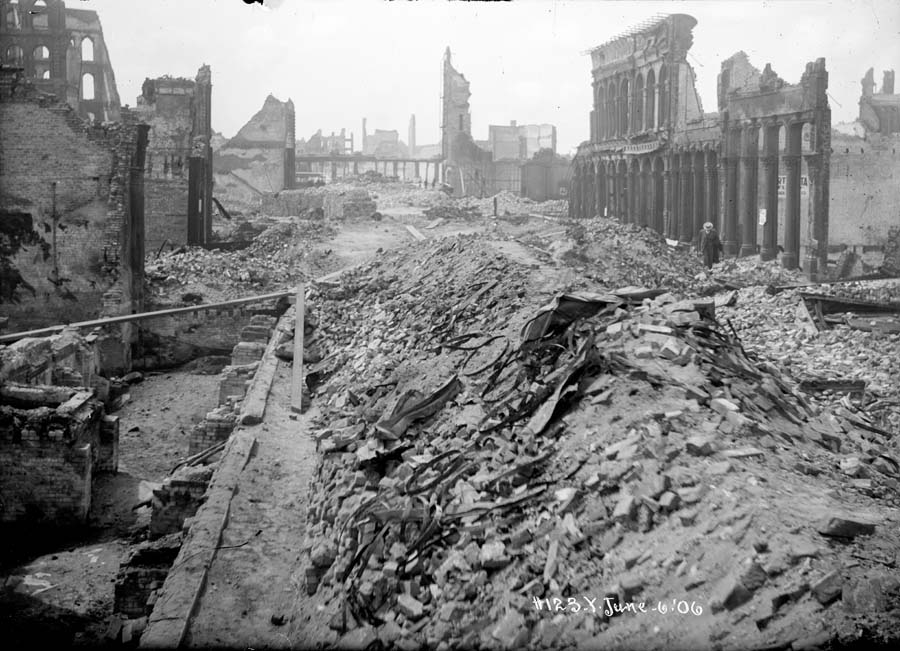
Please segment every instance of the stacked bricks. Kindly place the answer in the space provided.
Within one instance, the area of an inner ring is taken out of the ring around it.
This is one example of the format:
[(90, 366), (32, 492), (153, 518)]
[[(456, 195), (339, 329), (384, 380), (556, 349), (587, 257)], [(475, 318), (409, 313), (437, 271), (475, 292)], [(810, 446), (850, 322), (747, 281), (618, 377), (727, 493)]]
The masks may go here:
[(237, 416), (233, 409), (228, 404), (217, 408), (207, 414), (204, 420), (193, 428), (190, 436), (189, 451), (191, 455), (201, 452), (219, 443), (228, 439), (236, 424)]
[(218, 405), (224, 405), (229, 399), (242, 400), (245, 395), (259, 365), (258, 362), (252, 364), (237, 366), (226, 366), (221, 373), (219, 384), (219, 394)]
[(213, 472), (212, 468), (204, 466), (194, 467), (181, 467), (174, 475), (165, 479), (161, 487), (153, 491), (150, 530), (150, 539), (156, 539), (181, 530), (187, 518), (193, 517), (201, 504)]
[(85, 523), (90, 509), (94, 458), (98, 455), (99, 431), (102, 406), (94, 400), (84, 400), (76, 408), (66, 408), (67, 403), (56, 408), (41, 405), (28, 410), (0, 404), (0, 475), (0, 522), (14, 523), (73, 525)]
[(119, 456), (119, 445), (120, 423), (118, 416), (104, 415), (100, 421), (99, 436), (99, 442), (97, 448), (98, 453), (95, 468), (98, 473), (104, 472), (113, 473), (117, 472)]
[(266, 342), (250, 342), (240, 341), (234, 348), (232, 352), (232, 366), (241, 366), (258, 362), (262, 358), (266, 348)]
[(886, 243), (884, 249), (883, 271), (895, 274), (900, 274), (900, 227), (894, 226), (889, 229)]
[(328, 196), (325, 202), (325, 217), (329, 219), (346, 220), (370, 217), (378, 208), (365, 189), (353, 189), (344, 194)]
[(179, 552), (182, 542), (182, 535), (178, 532), (154, 541), (142, 543), (133, 549), (126, 560), (121, 564), (117, 576), (114, 591), (114, 612), (123, 614), (129, 617), (141, 617), (147, 615), (152, 611), (156, 593), (162, 586), (174, 560)]

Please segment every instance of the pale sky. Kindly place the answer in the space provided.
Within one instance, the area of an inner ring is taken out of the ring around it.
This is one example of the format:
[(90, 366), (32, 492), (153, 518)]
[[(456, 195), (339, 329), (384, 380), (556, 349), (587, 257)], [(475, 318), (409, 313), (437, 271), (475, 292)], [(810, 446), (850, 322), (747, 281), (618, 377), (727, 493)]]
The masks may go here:
[(320, 127), (325, 134), (345, 128), (355, 134), (356, 149), (360, 148), (361, 118), (368, 117), (367, 128), (396, 129), (405, 142), (410, 114), (416, 114), (418, 145), (439, 142), (441, 62), (445, 46), (451, 47), (454, 65), (470, 82), (474, 138), (487, 139), (489, 124), (551, 123), (558, 127), (558, 152), (569, 153), (588, 137), (591, 85), (589, 49), (658, 13), (688, 13), (698, 20), (688, 60), (693, 65), (704, 112), (716, 111), (716, 78), (722, 60), (743, 49), (759, 70), (768, 62), (787, 83), (797, 83), (808, 61), (826, 57), (833, 124), (857, 118), (861, 79), (870, 66), (880, 89), (883, 69), (900, 69), (900, 3), (895, 0), (750, 0), (682, 1), (518, 0), (511, 2), (446, 2), (439, 0), (384, 2), (377, 0), (266, 0), (266, 7), (235, 0), (68, 0), (67, 6), (93, 9), (99, 12), (122, 103), (134, 106), (144, 78), (166, 75), (194, 77), (201, 64), (212, 66), (212, 127), (230, 138), (260, 107), (268, 94), (295, 102), (297, 137), (307, 138)]

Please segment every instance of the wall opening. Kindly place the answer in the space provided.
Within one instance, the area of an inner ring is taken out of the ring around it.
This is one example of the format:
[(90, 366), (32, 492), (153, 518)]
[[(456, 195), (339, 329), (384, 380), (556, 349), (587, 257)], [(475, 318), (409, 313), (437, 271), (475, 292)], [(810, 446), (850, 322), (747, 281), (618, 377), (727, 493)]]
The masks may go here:
[(45, 30), (49, 28), (48, 9), (44, 0), (37, 0), (30, 11), (32, 18), (32, 24), (34, 29), (39, 30)]
[(20, 15), (18, 5), (16, 2), (12, 2), (6, 7), (5, 16), (5, 27), (8, 29), (21, 29)]
[(94, 76), (90, 73), (86, 73), (82, 75), (82, 100), (91, 100), (95, 99)]
[(7, 48), (5, 55), (5, 59), (6, 63), (13, 65), (21, 66), (24, 61), (24, 53), (21, 47), (13, 45)]
[(93, 41), (90, 37), (85, 37), (81, 42), (81, 55), (82, 61), (94, 61), (94, 46)]

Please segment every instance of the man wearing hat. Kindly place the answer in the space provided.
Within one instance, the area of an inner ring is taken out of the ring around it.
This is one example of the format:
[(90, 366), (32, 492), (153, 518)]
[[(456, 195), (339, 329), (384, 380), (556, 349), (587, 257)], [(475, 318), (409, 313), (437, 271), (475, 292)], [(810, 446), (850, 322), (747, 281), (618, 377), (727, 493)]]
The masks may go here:
[(719, 255), (723, 248), (717, 232), (711, 222), (705, 222), (699, 236), (699, 251), (702, 253), (705, 266), (709, 269), (715, 263), (719, 262)]

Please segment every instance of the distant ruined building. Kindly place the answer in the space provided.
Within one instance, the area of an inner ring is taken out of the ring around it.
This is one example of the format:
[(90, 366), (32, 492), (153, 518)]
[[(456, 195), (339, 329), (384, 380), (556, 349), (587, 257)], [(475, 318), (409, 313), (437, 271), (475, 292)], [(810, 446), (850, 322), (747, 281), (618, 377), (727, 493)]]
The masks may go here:
[(788, 84), (767, 66), (760, 73), (741, 51), (722, 63), (718, 81), (718, 113), (704, 113), (695, 86), (695, 74), (686, 59), (697, 20), (683, 13), (652, 19), (591, 51), (594, 102), (590, 117), (590, 140), (580, 145), (573, 166), (570, 212), (575, 217), (607, 216), (650, 227), (673, 240), (691, 243), (705, 221), (712, 221), (721, 233), (726, 255), (761, 254), (763, 259), (773, 260), (781, 247), (783, 266), (793, 268), (801, 265), (813, 276), (827, 265), (831, 116), (827, 95), (828, 75), (823, 58), (807, 64), (799, 84)]
[(5, 67), (21, 69), (20, 84), (32, 86), (38, 91), (55, 95), (58, 100), (72, 106), (84, 118), (94, 121), (106, 122), (119, 120), (120, 103), (115, 80), (98, 15), (93, 11), (66, 7), (62, 0), (0, 0), (0, 57)]
[(477, 141), (473, 138), (472, 129), (469, 82), (452, 64), (449, 46), (443, 57), (442, 119), (441, 152), (444, 166), (442, 179), (459, 195), (488, 196), (501, 191), (507, 191), (526, 196), (539, 196), (549, 198), (561, 198), (568, 188), (558, 183), (559, 171), (544, 164), (532, 170), (530, 174), (523, 174), (524, 165), (541, 152), (556, 153), (557, 134), (555, 126), (548, 124), (518, 125), (514, 119), (509, 125), (488, 125), (488, 141)]

